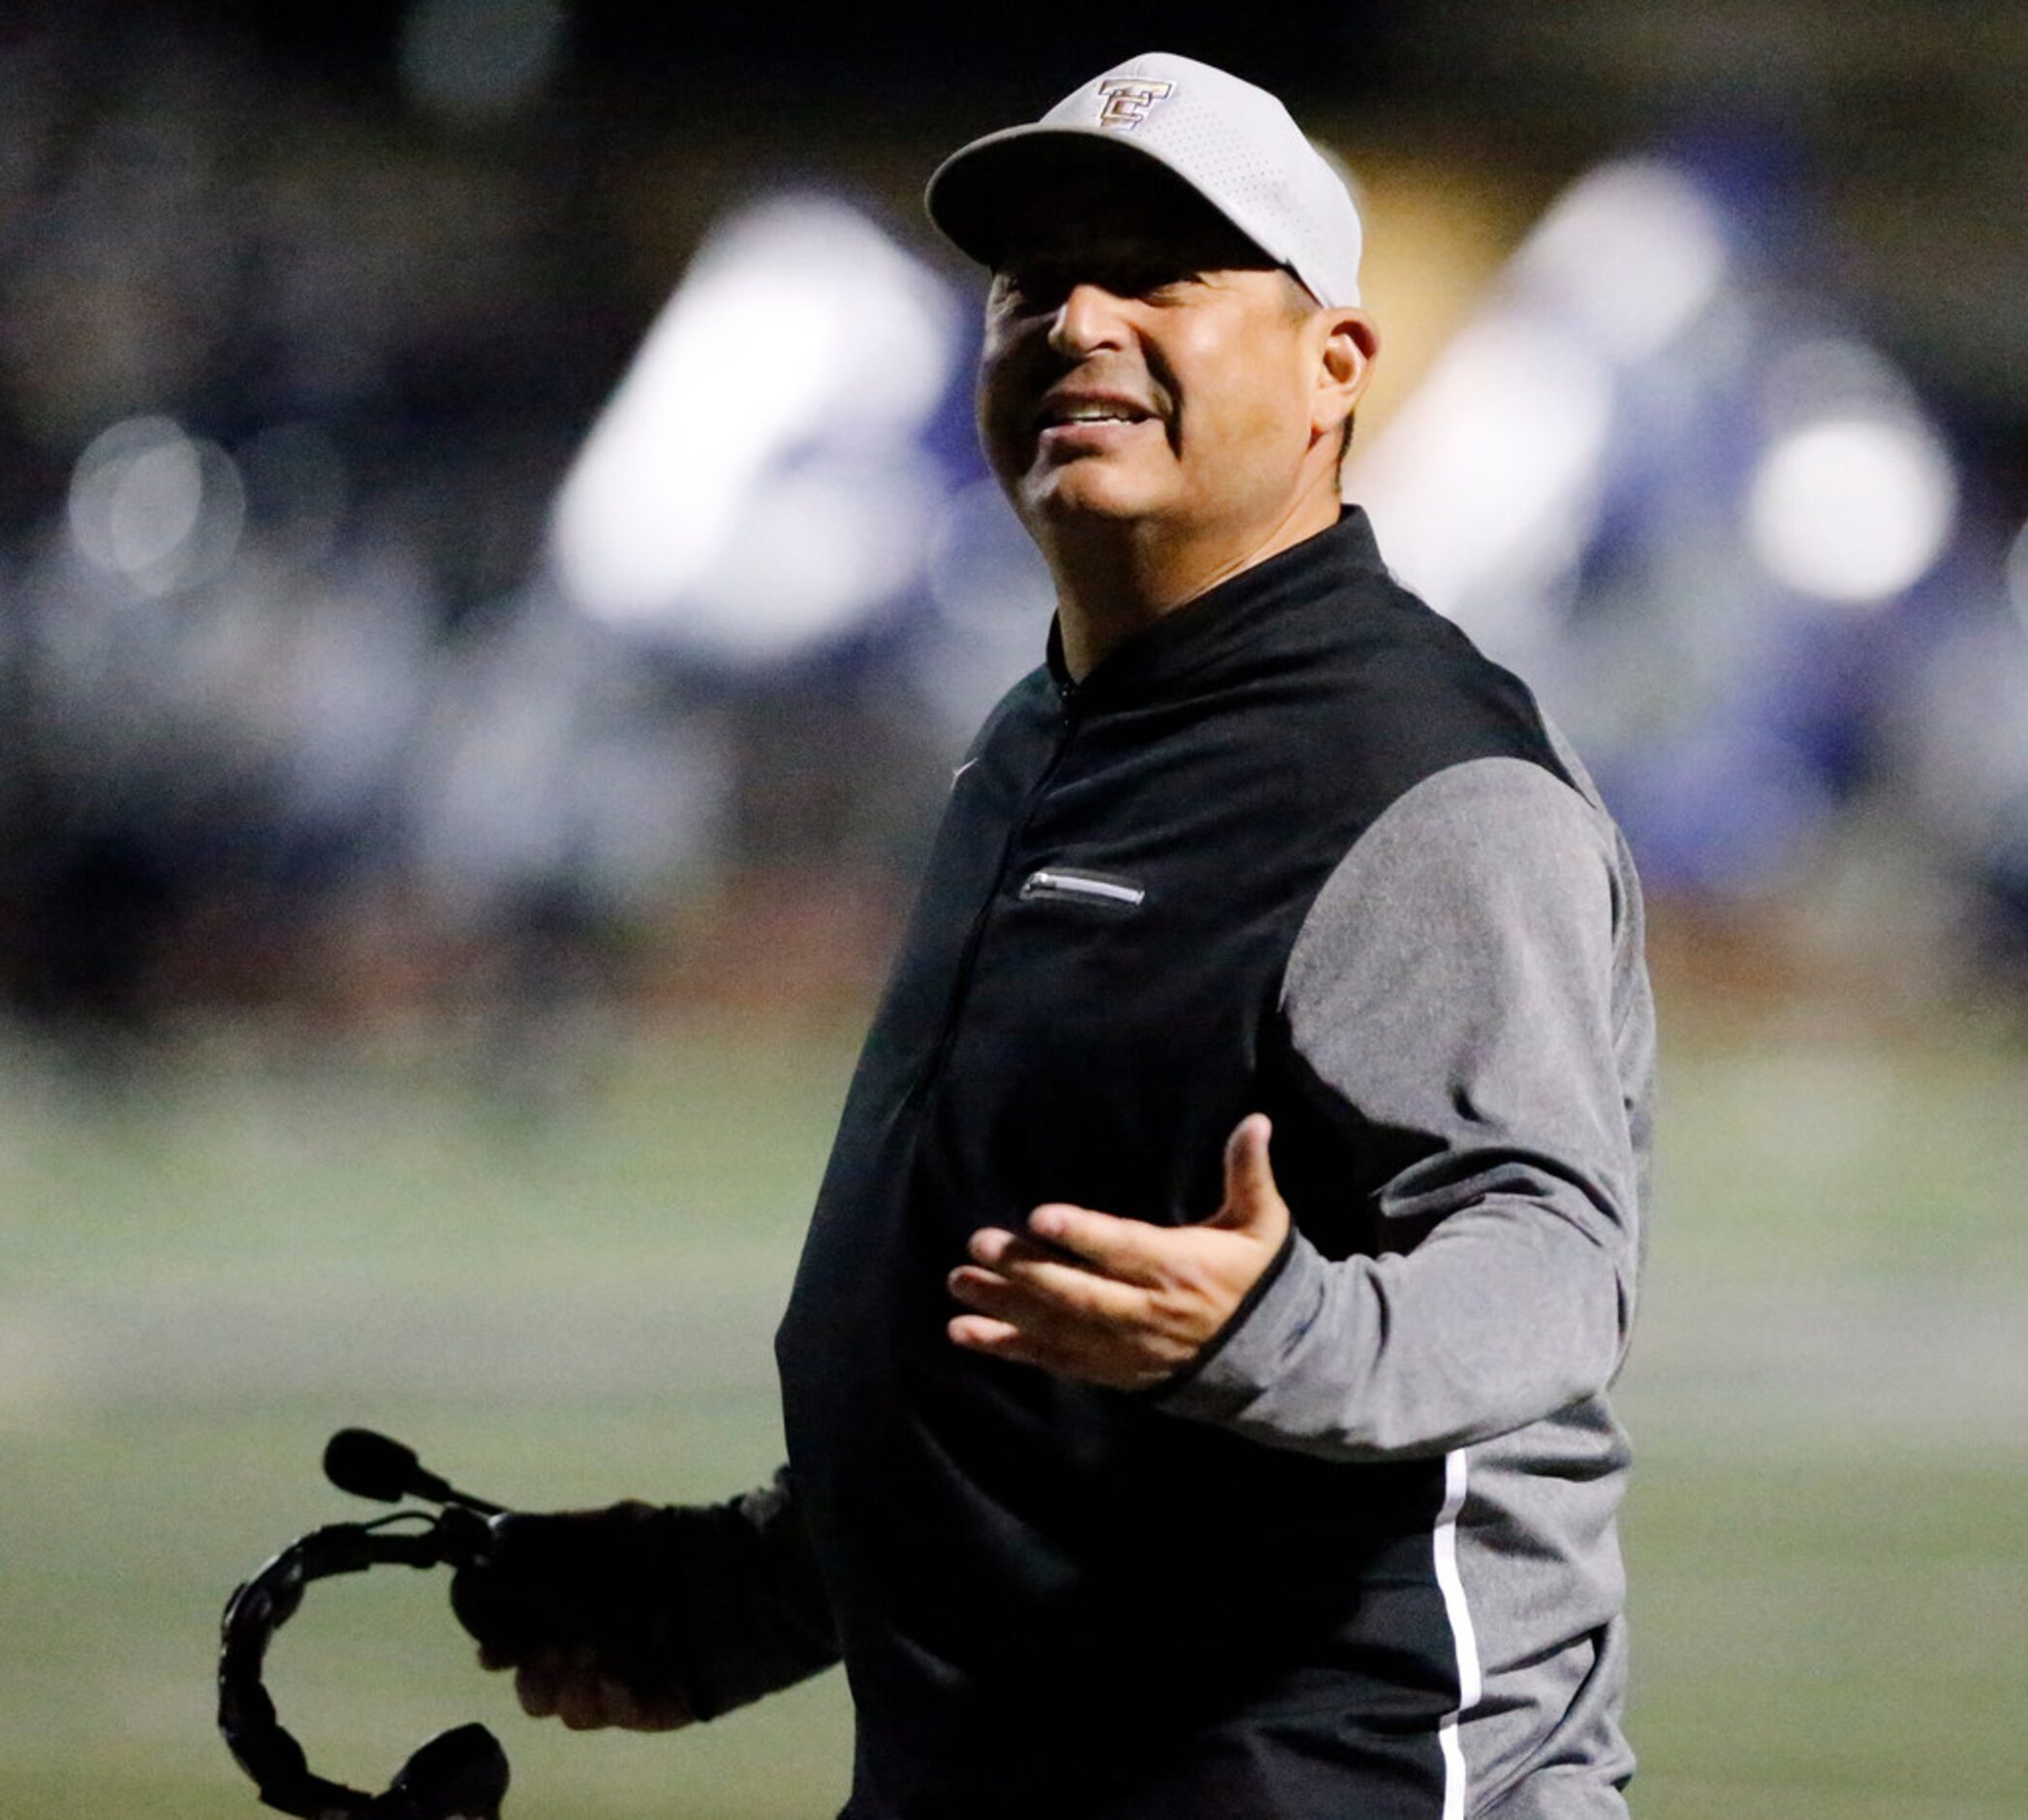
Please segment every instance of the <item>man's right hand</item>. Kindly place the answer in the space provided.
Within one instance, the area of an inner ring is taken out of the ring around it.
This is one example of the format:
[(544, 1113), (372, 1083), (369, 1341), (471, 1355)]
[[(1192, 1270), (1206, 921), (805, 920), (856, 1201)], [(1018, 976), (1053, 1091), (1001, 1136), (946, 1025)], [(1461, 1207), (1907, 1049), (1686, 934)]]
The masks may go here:
[(514, 1670), (519, 1703), (532, 1717), (557, 1716), (574, 1731), (615, 1726), (640, 1731), (673, 1730), (695, 1719), (673, 1639), (671, 1512), (632, 1500), (600, 1510), (539, 1515), (511, 1514), (492, 1520), (494, 1543), (485, 1562), (460, 1569), (451, 1585), (452, 1609), (479, 1645), (480, 1663), (490, 1671)]
[(601, 1654), (587, 1646), (575, 1648), (540, 1647), (519, 1662), (501, 1658), (482, 1645), (479, 1660), (489, 1669), (515, 1669), (516, 1693), (523, 1710), (533, 1717), (558, 1716), (570, 1730), (586, 1730), (615, 1727), (643, 1732), (670, 1731), (693, 1722), (695, 1715), (673, 1684), (643, 1684), (633, 1678), (609, 1673)]

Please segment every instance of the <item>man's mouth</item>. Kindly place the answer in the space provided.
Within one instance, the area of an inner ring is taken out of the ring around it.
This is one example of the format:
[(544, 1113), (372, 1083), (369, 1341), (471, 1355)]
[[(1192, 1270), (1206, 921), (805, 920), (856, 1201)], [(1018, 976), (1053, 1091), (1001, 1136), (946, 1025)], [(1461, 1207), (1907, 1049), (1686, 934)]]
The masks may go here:
[(1035, 421), (1037, 429), (1043, 431), (1076, 426), (1116, 424), (1130, 424), (1149, 421), (1156, 413), (1132, 399), (1095, 396), (1069, 396), (1045, 399)]

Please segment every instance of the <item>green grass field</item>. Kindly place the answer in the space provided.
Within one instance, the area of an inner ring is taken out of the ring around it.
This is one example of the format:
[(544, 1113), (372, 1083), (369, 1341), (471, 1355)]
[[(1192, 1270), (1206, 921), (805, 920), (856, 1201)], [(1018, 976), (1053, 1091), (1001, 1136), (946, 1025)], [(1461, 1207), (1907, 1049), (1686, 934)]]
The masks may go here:
[[(261, 1810), (211, 1729), (218, 1610), (236, 1579), (298, 1532), (364, 1510), (323, 1485), (317, 1456), (329, 1429), (356, 1421), (396, 1431), (461, 1485), (525, 1506), (721, 1495), (764, 1478), (779, 1454), (769, 1343), (850, 1059), (850, 1042), (692, 1025), (617, 1045), (595, 1090), (536, 1122), (489, 1107), (447, 1055), (313, 1060), (218, 1044), (197, 1051), (158, 1092), (113, 1107), (65, 1089), (17, 1053), (0, 1076), (0, 1806), (4, 1820), (224, 1820)], [(1800, 1039), (1669, 1057), (1658, 1219), (1638, 1344), (1620, 1397), (1642, 1459), (1625, 1523), (1638, 1630), (1632, 1730), (1643, 1760), (1635, 1809), (1651, 1820), (2001, 1820), (2028, 1813), (2028, 1360), (2021, 1182), (2028, 1179), (2028, 1062), (1990, 1054), (1856, 1051)], [(387, 1571), (317, 1587), (276, 1647), (269, 1684), (317, 1769), (376, 1788), (423, 1736), (469, 1717), (492, 1724), (516, 1766), (508, 1813), (525, 1820), (828, 1820), (844, 1791), (850, 1720), (835, 1674), (702, 1730), (657, 1738), (573, 1734), (521, 1719), (502, 1679), (481, 1674), (443, 1604), (448, 1578)]]

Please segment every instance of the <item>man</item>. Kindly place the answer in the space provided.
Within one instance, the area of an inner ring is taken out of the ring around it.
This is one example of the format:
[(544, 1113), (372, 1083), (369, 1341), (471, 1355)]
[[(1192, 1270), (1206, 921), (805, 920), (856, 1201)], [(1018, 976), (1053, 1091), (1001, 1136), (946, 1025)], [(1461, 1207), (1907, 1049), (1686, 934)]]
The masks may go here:
[(462, 1580), (458, 1604), (496, 1666), (518, 1663), (524, 1705), (575, 1724), (664, 1725), (716, 1712), (844, 1655), (859, 1723), (850, 1820), (1060, 1813), (1126, 1820), (1620, 1816), (1632, 1761), (1617, 1724), (1626, 1664), (1614, 1518), (1628, 1455), (1604, 1395), (1626, 1347), (1639, 1248), (1653, 1039), (1634, 873), (1610, 819), (1522, 685), (1389, 580), (1362, 513), (1339, 507), (1337, 467), (1378, 344), (1357, 304), (1358, 221), (1346, 190), (1271, 96), (1186, 58), (1149, 54), (1107, 74), (1044, 118), (962, 149), (931, 180), (931, 217), (992, 272), (978, 405), (988, 458), (1057, 583), (1048, 662), (1003, 700), (958, 770), (920, 903), (855, 1080), (778, 1343), (791, 1467), (767, 1493), (710, 1510), (617, 1509), (507, 1525), (497, 1567)]

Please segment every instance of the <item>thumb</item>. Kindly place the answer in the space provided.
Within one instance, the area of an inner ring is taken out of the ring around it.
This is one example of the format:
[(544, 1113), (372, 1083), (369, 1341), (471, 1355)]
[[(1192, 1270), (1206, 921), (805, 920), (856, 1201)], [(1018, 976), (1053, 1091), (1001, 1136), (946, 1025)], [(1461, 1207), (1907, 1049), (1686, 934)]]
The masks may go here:
[(1288, 1209), (1276, 1186), (1267, 1151), (1272, 1128), (1266, 1115), (1255, 1113), (1242, 1119), (1229, 1138), (1225, 1151), (1225, 1202), (1211, 1223), (1230, 1229), (1247, 1231), (1278, 1244), (1289, 1221)]

